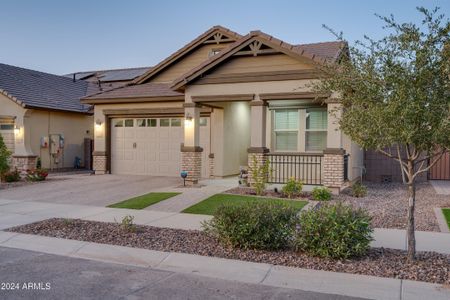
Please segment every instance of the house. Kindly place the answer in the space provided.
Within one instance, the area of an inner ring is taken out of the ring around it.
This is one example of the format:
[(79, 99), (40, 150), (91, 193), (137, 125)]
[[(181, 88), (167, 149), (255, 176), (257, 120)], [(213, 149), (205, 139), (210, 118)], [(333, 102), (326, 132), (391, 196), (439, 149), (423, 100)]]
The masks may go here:
[(7, 146), (12, 152), (12, 166), (22, 171), (35, 168), (37, 157), (41, 158), (42, 167), (51, 169), (72, 168), (76, 157), (84, 161), (84, 138), (93, 138), (93, 119), (90, 105), (81, 104), (78, 99), (98, 90), (83, 81), (74, 81), (69, 78), (17, 67), (5, 64), (0, 64), (0, 133), (3, 137)]
[(338, 116), (329, 112), (340, 108), (338, 100), (333, 94), (320, 95), (312, 92), (309, 84), (319, 78), (314, 64), (330, 61), (337, 61), (347, 46), (340, 42), (330, 42), (295, 45), (284, 42), (260, 31), (253, 31), (244, 36), (216, 25), (129, 83), (117, 88), (84, 97), (80, 102), (94, 106), (95, 135), (94, 162), (95, 173), (138, 174), (165, 176), (178, 176), (181, 169), (188, 172), (188, 181), (195, 184), (200, 178), (221, 177), (238, 174), (241, 168), (269, 160), (272, 171), (268, 182), (282, 183), (292, 176), (302, 180), (307, 184), (324, 185), (338, 192), (349, 182), (360, 177), (363, 166), (363, 151), (339, 130), (336, 120)]

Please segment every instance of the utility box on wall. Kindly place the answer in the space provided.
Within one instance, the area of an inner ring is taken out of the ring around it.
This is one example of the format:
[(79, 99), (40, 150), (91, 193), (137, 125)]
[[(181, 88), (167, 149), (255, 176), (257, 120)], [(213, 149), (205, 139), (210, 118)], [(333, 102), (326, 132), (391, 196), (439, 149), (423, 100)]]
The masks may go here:
[(60, 153), (60, 135), (58, 134), (51, 134), (50, 137), (50, 153), (55, 155), (56, 154)]

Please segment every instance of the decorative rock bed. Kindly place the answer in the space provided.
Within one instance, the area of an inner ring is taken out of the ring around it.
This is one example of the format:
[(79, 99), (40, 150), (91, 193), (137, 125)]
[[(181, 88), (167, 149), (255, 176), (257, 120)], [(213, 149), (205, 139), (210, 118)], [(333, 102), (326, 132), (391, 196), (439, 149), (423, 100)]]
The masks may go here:
[(163, 251), (178, 252), (233, 259), (303, 268), (378, 276), (421, 281), (444, 284), (450, 284), (450, 255), (445, 255), (432, 252), (424, 252), (418, 253), (416, 262), (407, 262), (405, 251), (379, 248), (372, 248), (365, 257), (346, 260), (335, 260), (308, 256), (307, 254), (294, 252), (290, 250), (276, 251), (246, 250), (225, 247), (204, 232), (162, 228), (147, 226), (136, 226), (136, 231), (132, 232), (126, 230), (118, 224), (71, 219), (51, 219), (8, 229), (8, 231), (101, 243)]
[[(366, 209), (372, 217), (372, 226), (376, 228), (387, 228), (406, 229), (407, 203), (407, 195), (406, 186), (400, 183), (368, 183), (364, 183), (367, 187), (367, 196), (360, 198), (351, 197), (349, 189), (337, 196), (333, 195), (332, 202), (340, 201), (359, 207)], [(450, 207), (450, 197), (447, 195), (438, 195), (429, 182), (417, 183), (416, 194), (416, 203), (415, 218), (416, 230), (423, 231), (440, 231), (438, 223), (433, 209), (436, 207)], [(246, 195), (255, 195), (253, 188), (244, 188), (234, 188), (224, 193)], [(277, 193), (272, 190), (267, 190), (263, 196), (285, 198), (281, 193)], [(297, 198), (312, 200), (310, 193), (303, 193)]]

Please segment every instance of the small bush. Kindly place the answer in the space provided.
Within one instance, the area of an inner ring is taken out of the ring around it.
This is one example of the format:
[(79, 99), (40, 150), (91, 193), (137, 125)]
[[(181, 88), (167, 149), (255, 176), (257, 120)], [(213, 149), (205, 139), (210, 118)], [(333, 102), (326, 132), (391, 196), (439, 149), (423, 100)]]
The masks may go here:
[(0, 179), (5, 180), (4, 177), (5, 174), (9, 172), (10, 168), (9, 164), (9, 160), (11, 155), (11, 151), (8, 150), (4, 142), (2, 135), (0, 133)]
[(366, 186), (359, 182), (355, 182), (357, 183), (353, 184), (351, 191), (351, 195), (354, 197), (360, 198), (361, 197), (365, 197), (367, 194), (367, 190)]
[(245, 203), (238, 205), (223, 205), (216, 210), (213, 219), (203, 223), (205, 231), (215, 237), (222, 243), (229, 246), (246, 249), (278, 249), (287, 247), (291, 242), (295, 232), (296, 224), (298, 220), (297, 214), (298, 210), (293, 208), (286, 204), (277, 202), (261, 202), (259, 203)]
[(7, 172), (3, 174), (3, 177), (4, 181), (9, 183), (14, 182), (20, 181), (21, 178), (20, 173), (17, 169), (16, 170)]
[(27, 174), (26, 177), (28, 181), (43, 181), (47, 178), (48, 174), (48, 171), (44, 169), (37, 169), (33, 170), (27, 170)]
[(287, 197), (291, 199), (293, 196), (298, 195), (302, 192), (303, 184), (301, 181), (296, 181), (295, 178), (291, 177), (283, 187), (282, 190), (283, 194), (287, 196)]
[(252, 160), (251, 170), (252, 180), (252, 185), (255, 189), (256, 195), (263, 195), (264, 191), (265, 191), (268, 179), (269, 173), (270, 173), (269, 160), (265, 160), (263, 164), (261, 166), (258, 162), (256, 155), (253, 155)]
[(312, 192), (312, 196), (314, 200), (319, 201), (327, 201), (331, 200), (331, 192), (328, 188), (324, 187), (315, 187)]
[(297, 233), (296, 244), (297, 250), (301, 250), (316, 256), (335, 258), (346, 258), (364, 255), (367, 251), (372, 237), (373, 230), (370, 225), (371, 218), (366, 211), (361, 209), (355, 210), (351, 207), (339, 203), (335, 205), (325, 204), (318, 208), (303, 212), (300, 217), (299, 225), (299, 229)]
[(128, 215), (127, 215), (122, 218), (120, 225), (122, 229), (128, 232), (135, 232), (136, 230), (137, 229), (135, 224), (134, 223), (134, 216)]

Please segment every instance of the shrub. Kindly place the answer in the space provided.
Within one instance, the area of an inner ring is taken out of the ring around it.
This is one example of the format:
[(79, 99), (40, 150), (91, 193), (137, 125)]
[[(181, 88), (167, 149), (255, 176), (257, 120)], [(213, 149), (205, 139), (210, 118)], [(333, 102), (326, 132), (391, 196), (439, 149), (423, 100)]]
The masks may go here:
[(246, 249), (278, 249), (287, 247), (291, 242), (295, 232), (296, 224), (298, 220), (297, 214), (298, 210), (284, 203), (269, 201), (270, 202), (250, 203), (245, 203), (237, 205), (223, 205), (215, 211), (213, 219), (203, 223), (205, 231), (216, 238), (222, 243), (229, 246)]
[(361, 209), (355, 210), (350, 206), (339, 203), (334, 205), (325, 204), (318, 208), (303, 212), (300, 217), (299, 226), (295, 243), (296, 249), (304, 251), (316, 256), (335, 258), (346, 258), (363, 255), (367, 252), (372, 236), (373, 230), (370, 225), (371, 218), (366, 211)]
[(33, 170), (27, 170), (27, 174), (26, 177), (28, 181), (42, 181), (46, 179), (48, 175), (48, 171), (44, 169), (37, 169)]
[(11, 153), (12, 152), (8, 150), (4, 142), (3, 138), (0, 133), (0, 179), (4, 179), (4, 175), (10, 170), (9, 161)]
[(312, 196), (314, 200), (319, 201), (329, 201), (331, 198), (331, 192), (328, 188), (324, 187), (315, 187), (312, 192)]
[(122, 218), (120, 225), (122, 229), (128, 232), (135, 232), (137, 228), (133, 221), (134, 221), (134, 216), (128, 215), (127, 215)]
[(361, 197), (365, 197), (367, 194), (367, 190), (366, 186), (365, 186), (360, 182), (355, 182), (357, 183), (353, 184), (351, 191), (351, 195), (358, 198)]
[(282, 190), (283, 194), (285, 194), (288, 198), (292, 198), (292, 197), (301, 193), (302, 192), (303, 184), (301, 181), (296, 181), (295, 178), (291, 177), (283, 187)]
[(20, 173), (16, 168), (14, 171), (9, 171), (4, 173), (3, 175), (4, 181), (9, 183), (11, 182), (15, 182), (20, 181), (21, 178)]
[(37, 157), (36, 168), (37, 169), (42, 169), (42, 162), (40, 157)]
[(254, 188), (257, 195), (263, 195), (264, 192), (266, 188), (268, 177), (270, 172), (269, 161), (267, 160), (264, 161), (264, 164), (260, 165), (257, 160), (256, 155), (253, 155), (252, 160), (251, 172), (252, 178), (252, 185)]

